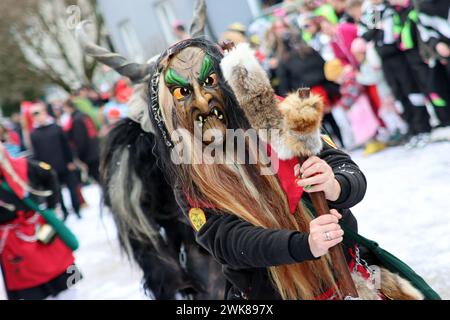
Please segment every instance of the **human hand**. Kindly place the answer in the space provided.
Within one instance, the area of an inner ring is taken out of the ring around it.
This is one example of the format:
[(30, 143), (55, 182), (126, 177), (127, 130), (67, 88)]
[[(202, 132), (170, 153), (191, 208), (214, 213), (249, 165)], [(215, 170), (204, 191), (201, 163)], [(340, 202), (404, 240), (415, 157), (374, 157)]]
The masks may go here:
[(450, 48), (447, 44), (443, 42), (439, 42), (438, 44), (437, 42), (436, 48), (435, 46), (437, 52), (441, 57), (446, 58), (450, 57)]
[(300, 178), (297, 181), (298, 186), (303, 187), (305, 191), (309, 193), (323, 191), (327, 200), (334, 201), (338, 199), (341, 192), (341, 188), (339, 182), (335, 179), (334, 172), (327, 162), (316, 156), (312, 156), (305, 161), (302, 166), (298, 165), (295, 166), (295, 175)]
[(341, 228), (338, 222), (342, 217), (336, 209), (332, 209), (329, 214), (323, 215), (315, 219), (310, 222), (310, 231), (309, 235), (308, 240), (310, 246), (310, 250), (314, 257), (318, 258), (326, 254), (330, 248), (338, 244), (343, 241), (344, 232)]

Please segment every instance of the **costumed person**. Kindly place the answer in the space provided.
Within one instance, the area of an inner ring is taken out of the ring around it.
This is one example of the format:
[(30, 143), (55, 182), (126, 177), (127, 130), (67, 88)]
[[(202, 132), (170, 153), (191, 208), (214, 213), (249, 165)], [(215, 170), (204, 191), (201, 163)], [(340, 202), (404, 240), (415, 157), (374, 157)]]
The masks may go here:
[(356, 79), (358, 83), (367, 86), (374, 85), (380, 98), (380, 107), (378, 111), (378, 115), (382, 120), (386, 128), (386, 132), (379, 128), (379, 137), (390, 146), (397, 145), (402, 142), (402, 138), (407, 132), (408, 128), (406, 123), (401, 119), (400, 115), (395, 106), (395, 100), (382, 72), (380, 59), (375, 50), (372, 44), (368, 44), (361, 38), (356, 38), (352, 43), (351, 51), (359, 63), (359, 68), (356, 74)]
[[(149, 75), (155, 70), (145, 68), (141, 71), (137, 64), (129, 63), (122, 57), (97, 46), (89, 41), (83, 30), (82, 24), (78, 28), (78, 37), (86, 53), (92, 56), (100, 62), (110, 66), (121, 74), (128, 77), (135, 83), (134, 94), (129, 102), (128, 117), (116, 123), (103, 139), (100, 168), (104, 202), (113, 214), (119, 233), (120, 244), (129, 257), (137, 262), (143, 272), (143, 284), (147, 294), (158, 300), (177, 299), (188, 299), (203, 300), (224, 298), (225, 282), (220, 265), (201, 246), (196, 243), (194, 234), (188, 220), (180, 213), (172, 188), (168, 183), (166, 173), (161, 169), (162, 164), (157, 162), (157, 154), (155, 138), (155, 129), (151, 124), (146, 95)], [(203, 15), (201, 6), (197, 5), (196, 16)]]
[[(435, 113), (439, 121), (439, 125), (431, 131), (431, 141), (450, 141), (450, 95), (449, 91), (450, 83), (450, 77), (448, 77), (442, 64), (432, 45), (427, 45), (427, 43), (433, 43), (437, 39), (431, 40), (435, 37), (439, 37), (437, 31), (430, 32), (426, 25), (422, 25), (420, 17), (427, 22), (434, 21), (439, 21), (444, 31), (450, 38), (450, 20), (446, 20), (441, 17), (425, 18), (420, 9), (419, 1), (415, 1), (416, 6), (413, 6), (414, 1), (406, 0), (390, 0), (390, 4), (396, 8), (401, 22), (401, 29), (399, 37), (400, 48), (404, 52), (420, 90), (425, 94), (432, 105)], [(444, 13), (443, 17), (448, 17), (450, 14), (450, 3), (442, 1), (425, 1), (421, 3), (433, 4), (434, 10), (439, 10)]]
[[(408, 148), (419, 147), (425, 146), (429, 141), (429, 135), (431, 128), (429, 120), (430, 118), (425, 105), (425, 96), (419, 89), (404, 53), (398, 47), (396, 35), (401, 31), (401, 21), (395, 10), (384, 0), (370, 0), (370, 4), (365, 9), (358, 26), (358, 34), (368, 42), (373, 42), (376, 50), (382, 61), (382, 67), (385, 78), (391, 89), (396, 99), (401, 102), (403, 109), (402, 115), (409, 127), (409, 134), (411, 138), (407, 145)], [(378, 21), (374, 25), (373, 18), (375, 16), (379, 17)]]
[(59, 200), (58, 184), (56, 175), (48, 164), (35, 162), (24, 158), (12, 159), (0, 142), (0, 263), (9, 300), (36, 300), (59, 296), (64, 292), (66, 298), (70, 297), (71, 291), (66, 291), (79, 280), (81, 276), (76, 266), (72, 251), (60, 237), (56, 236), (55, 230), (39, 211), (37, 203), (44, 205), (51, 209), (55, 207)]
[[(356, 220), (348, 209), (361, 200), (365, 192), (366, 182), (362, 173), (349, 156), (333, 147), (331, 142), (325, 143), (318, 137), (320, 157), (311, 157), (299, 169), (297, 160), (282, 139), (274, 138), (267, 146), (274, 158), (280, 160), (278, 174), (260, 174), (268, 167), (265, 154), (258, 154), (259, 148), (250, 140), (242, 144), (244, 155), (237, 153), (233, 145), (223, 136), (233, 130), (244, 132), (259, 121), (268, 125), (255, 129), (269, 129), (282, 123), (275, 116), (278, 103), (266, 75), (259, 65), (253, 53), (246, 44), (241, 44), (242, 50), (231, 51), (224, 61), (221, 47), (200, 37), (203, 32), (190, 32), (193, 38), (179, 42), (160, 55), (158, 59), (142, 65), (134, 64), (122, 59), (115, 67), (123, 72), (128, 68), (130, 78), (141, 79), (147, 86), (141, 98), (144, 103), (148, 103), (151, 122), (154, 129), (156, 155), (174, 190), (179, 205), (195, 231), (196, 239), (222, 266), (227, 282), (227, 299), (328, 299), (338, 296), (336, 279), (327, 253), (328, 249), (342, 242), (344, 233), (337, 221), (342, 220), (347, 234), (356, 234)], [(345, 244), (351, 270), (356, 269), (354, 275), (358, 280), (362, 296), (373, 299), (388, 296), (393, 299), (422, 299), (422, 294), (407, 281), (384, 268), (381, 269), (381, 290), (370, 290), (370, 282), (363, 279), (371, 275), (361, 262), (365, 247), (347, 238)], [(303, 121), (297, 127), (316, 132), (321, 115), (320, 99), (316, 97), (305, 104), (294, 95), (281, 102), (280, 108), (285, 110), (287, 123), (300, 117)], [(323, 217), (315, 218), (313, 210), (309, 208), (307, 191), (314, 192), (320, 190), (324, 191), (333, 210)], [(204, 163), (203, 155), (219, 154), (224, 147), (231, 149), (225, 162)], [(261, 156), (252, 158), (255, 162), (240, 161), (256, 154)], [(303, 145), (294, 135), (291, 142)], [(283, 138), (289, 140), (289, 130), (284, 132)], [(119, 57), (109, 52), (109, 57)], [(298, 180), (301, 171), (302, 179)]]
[(94, 123), (90, 117), (79, 111), (70, 99), (64, 102), (64, 111), (71, 116), (64, 129), (67, 135), (68, 140), (71, 145), (73, 152), (76, 157), (78, 162), (82, 162), (78, 166), (87, 169), (87, 173), (95, 182), (99, 182), (99, 166), (100, 148), (97, 130)]

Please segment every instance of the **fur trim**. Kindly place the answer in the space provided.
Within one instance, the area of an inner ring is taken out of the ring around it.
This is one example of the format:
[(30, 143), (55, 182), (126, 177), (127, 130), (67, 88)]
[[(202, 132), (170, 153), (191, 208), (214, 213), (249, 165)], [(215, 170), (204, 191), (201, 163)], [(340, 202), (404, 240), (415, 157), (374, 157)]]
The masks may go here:
[(320, 136), (320, 129), (316, 129), (316, 131), (308, 134), (297, 134), (291, 131), (288, 131), (283, 134), (283, 139), (285, 148), (292, 150), (292, 153), (297, 156), (307, 156), (307, 157), (319, 154), (322, 149), (323, 144), (322, 140)]
[(221, 61), (221, 67), (225, 79), (232, 89), (237, 99), (240, 106), (245, 113), (252, 127), (257, 130), (262, 129), (281, 129), (282, 114), (278, 111), (277, 106), (278, 102), (266, 73), (260, 65), (249, 45), (244, 43), (238, 45), (227, 54)]
[(380, 268), (381, 272), (381, 291), (384, 295), (390, 299), (395, 300), (424, 300), (424, 297), (422, 293), (414, 287), (412, 285), (409, 281), (406, 280), (384, 268)]
[(295, 154), (290, 146), (286, 143), (285, 138), (284, 136), (278, 136), (276, 137), (271, 137), (270, 144), (272, 149), (276, 152), (279, 159), (282, 160), (287, 160), (292, 159), (295, 155)]
[(235, 67), (245, 68), (249, 73), (257, 72), (261, 68), (255, 56), (255, 52), (251, 49), (248, 43), (242, 43), (237, 45), (234, 49), (230, 50), (221, 61), (221, 67), (225, 80), (229, 81), (232, 77), (233, 71)]
[(379, 293), (380, 292), (389, 299), (394, 300), (423, 300), (424, 298), (422, 293), (411, 285), (411, 283), (397, 275), (384, 268), (379, 268), (380, 272), (381, 287), (378, 291), (373, 282), (364, 278), (354, 271), (351, 275), (356, 287), (360, 300), (381, 300)]
[(355, 285), (360, 300), (381, 300), (381, 298), (378, 293), (378, 291), (372, 281), (363, 278), (360, 274), (356, 272), (352, 272), (351, 275)]
[(279, 108), (284, 116), (282, 130), (284, 133), (284, 141), (288, 146), (296, 155), (309, 156), (318, 154), (322, 148), (322, 141), (320, 137), (320, 127), (322, 119), (323, 105), (321, 98), (313, 95), (306, 99), (300, 98), (296, 92), (288, 96), (285, 100), (280, 103)]

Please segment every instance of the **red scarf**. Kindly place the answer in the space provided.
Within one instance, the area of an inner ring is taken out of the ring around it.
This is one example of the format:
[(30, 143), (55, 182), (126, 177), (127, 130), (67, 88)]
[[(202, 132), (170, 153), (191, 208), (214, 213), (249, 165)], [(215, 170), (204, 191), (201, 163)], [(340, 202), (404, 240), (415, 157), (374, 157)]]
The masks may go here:
[(282, 188), (284, 191), (287, 197), (291, 214), (294, 214), (297, 206), (301, 198), (304, 191), (302, 187), (298, 186), (297, 183), (298, 178), (295, 176), (294, 167), (299, 163), (297, 157), (287, 160), (283, 160), (279, 159), (275, 151), (268, 144), (268, 155), (271, 159), (271, 162), (278, 161), (278, 171), (277, 176)]

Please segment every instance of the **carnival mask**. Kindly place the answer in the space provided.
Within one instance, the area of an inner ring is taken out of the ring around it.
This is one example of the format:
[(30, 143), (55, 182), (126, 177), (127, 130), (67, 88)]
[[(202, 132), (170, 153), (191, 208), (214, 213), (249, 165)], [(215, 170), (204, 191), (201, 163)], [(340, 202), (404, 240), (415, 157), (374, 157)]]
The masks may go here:
[(191, 46), (183, 49), (169, 60), (167, 66), (163, 75), (165, 84), (171, 93), (175, 107), (177, 122), (177, 127), (183, 127), (193, 133), (198, 132), (202, 134), (202, 140), (205, 144), (209, 144), (215, 141), (214, 135), (212, 130), (218, 130), (214, 133), (220, 133), (224, 138), (227, 127), (227, 118), (225, 112), (225, 103), (223, 94), (219, 85), (219, 81), (212, 57), (208, 55), (200, 48)]

